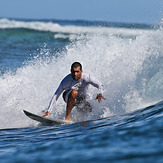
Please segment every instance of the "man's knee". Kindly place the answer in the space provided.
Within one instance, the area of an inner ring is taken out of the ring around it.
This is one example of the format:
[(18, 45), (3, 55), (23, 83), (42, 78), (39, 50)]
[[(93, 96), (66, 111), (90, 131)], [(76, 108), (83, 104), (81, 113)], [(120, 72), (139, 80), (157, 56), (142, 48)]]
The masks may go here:
[(72, 90), (70, 94), (70, 97), (76, 99), (78, 95), (78, 91), (76, 90)]

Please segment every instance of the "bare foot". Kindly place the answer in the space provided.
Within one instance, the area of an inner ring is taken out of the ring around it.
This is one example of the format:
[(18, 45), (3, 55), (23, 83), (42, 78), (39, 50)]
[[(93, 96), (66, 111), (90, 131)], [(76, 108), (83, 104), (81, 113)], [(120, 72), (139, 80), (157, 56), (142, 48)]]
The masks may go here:
[(65, 118), (66, 121), (68, 121), (72, 122), (71, 118)]
[(43, 114), (41, 115), (44, 117), (50, 114), (50, 112), (48, 111)]

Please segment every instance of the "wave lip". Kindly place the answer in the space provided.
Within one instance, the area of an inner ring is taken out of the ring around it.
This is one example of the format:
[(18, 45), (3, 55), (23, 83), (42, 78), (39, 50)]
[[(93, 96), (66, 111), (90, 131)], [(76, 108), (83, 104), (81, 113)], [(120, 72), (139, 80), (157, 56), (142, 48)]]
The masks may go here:
[[(123, 34), (125, 30), (125, 34), (132, 35), (138, 35), (142, 34), (142, 30), (145, 31), (145, 29), (137, 29), (128, 28), (127, 32), (124, 27), (120, 28), (111, 26), (112, 27), (102, 26), (85, 26), (67, 25), (61, 25), (57, 23), (55, 23), (51, 21), (47, 22), (40, 21), (36, 21), (10, 20), (5, 18), (1, 18), (3, 19), (0, 19), (0, 29), (4, 29), (19, 28), (24, 28), (33, 30), (49, 32), (60, 33), (69, 33), (73, 34), (86, 33), (94, 33), (105, 34), (109, 34), (109, 35), (113, 33), (116, 34)], [(146, 29), (147, 31), (148, 29), (148, 28)]]
[[(1, 90), (0, 99), (2, 110), (2, 114), (0, 114), (0, 119), (5, 120), (1, 127), (10, 127), (11, 125), (7, 119), (13, 119), (14, 123), (12, 126), (25, 126), (30, 124), (22, 115), (22, 108), (28, 109), (37, 113), (46, 108), (56, 87), (61, 80), (63, 76), (70, 72), (65, 65), (71, 65), (73, 61), (77, 60), (81, 62), (86, 71), (92, 73), (105, 84), (105, 95), (108, 100), (99, 107), (93, 99), (94, 99), (95, 90), (91, 89), (89, 93), (94, 107), (94, 112), (86, 119), (97, 119), (103, 117), (107, 117), (116, 114), (122, 114), (125, 112), (130, 112), (140, 109), (145, 105), (162, 99), (161, 91), (162, 91), (161, 83), (162, 75), (162, 58), (162, 29), (157, 31), (151, 30), (115, 28), (101, 27), (91, 27), (73, 26), (75, 30), (72, 32), (85, 32), (81, 29), (92, 32), (97, 32), (93, 34), (67, 34), (66, 31), (72, 31), (72, 26), (64, 26), (51, 22), (37, 22), (31, 21), (29, 22), (4, 19), (0, 19), (0, 27), (7, 28), (25, 28), (34, 28), (40, 30), (62, 31), (66, 33), (55, 33), (55, 39), (75, 38), (73, 42), (66, 45), (63, 40), (64, 47), (62, 51), (58, 51), (57, 53), (47, 46), (41, 48), (38, 55), (36, 55), (32, 61), (25, 63), (25, 65), (17, 70), (14, 75), (6, 72), (0, 79), (0, 86)], [(58, 109), (55, 110), (55, 118), (64, 117), (65, 111), (65, 107), (62, 100), (58, 102)], [(13, 114), (18, 115), (21, 122), (17, 121), (17, 117), (13, 118)], [(128, 34), (136, 35), (139, 37), (128, 37)], [(122, 33), (124, 37), (117, 36), (116, 34), (120, 34)], [(82, 116), (78, 116), (74, 113), (77, 120)], [(53, 51), (53, 55), (49, 55), (49, 51)], [(46, 57), (41, 57), (42, 53), (46, 55)], [(6, 117), (2, 116), (5, 112)], [(30, 44), (33, 46), (33, 40)], [(9, 113), (12, 109), (12, 114)], [(99, 30), (101, 33), (97, 34)]]
[(33, 22), (28, 22), (20, 21), (5, 19), (0, 19), (0, 27), (1, 29), (12, 28), (24, 28), (37, 30), (42, 31), (51, 31), (51, 28), (55, 29), (56, 27), (56, 29), (60, 28), (60, 25), (59, 24), (50, 22), (46, 23), (37, 21)]

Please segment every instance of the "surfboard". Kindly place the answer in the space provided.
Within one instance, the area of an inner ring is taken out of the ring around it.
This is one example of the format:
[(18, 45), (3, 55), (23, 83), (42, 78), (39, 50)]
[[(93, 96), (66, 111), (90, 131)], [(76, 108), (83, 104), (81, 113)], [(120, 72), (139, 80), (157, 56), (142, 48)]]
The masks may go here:
[(44, 117), (37, 115), (25, 110), (23, 110), (25, 114), (25, 115), (34, 120), (38, 122), (40, 122), (47, 125), (60, 125), (67, 124), (71, 124), (74, 123), (69, 121), (58, 119)]

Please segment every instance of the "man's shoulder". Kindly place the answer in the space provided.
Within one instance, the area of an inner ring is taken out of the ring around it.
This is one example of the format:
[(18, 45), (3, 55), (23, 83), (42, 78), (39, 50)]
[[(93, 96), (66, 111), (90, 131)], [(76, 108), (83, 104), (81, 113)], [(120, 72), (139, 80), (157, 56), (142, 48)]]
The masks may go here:
[(86, 77), (90, 75), (89, 73), (85, 72), (83, 72), (82, 75), (84, 77)]
[(72, 80), (72, 78), (71, 74), (67, 74), (69, 75), (66, 75), (62, 81), (62, 82), (66, 82), (70, 80)]
[(89, 81), (90, 77), (90, 74), (88, 73), (84, 73), (86, 72), (82, 73), (82, 79), (88, 81)]
[(93, 75), (95, 74), (87, 73), (83, 73), (82, 77), (83, 79), (84, 80), (88, 82), (93, 82), (100, 81)]

